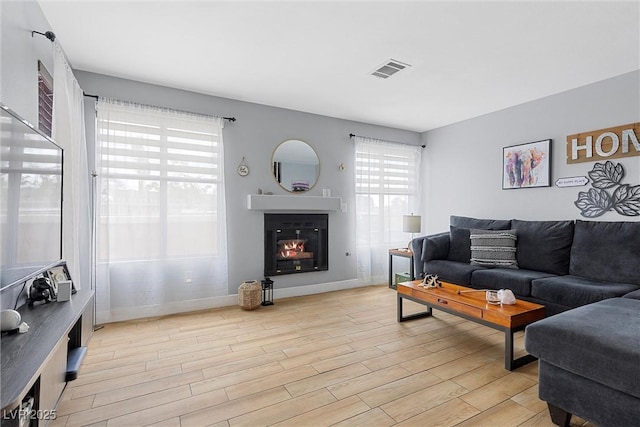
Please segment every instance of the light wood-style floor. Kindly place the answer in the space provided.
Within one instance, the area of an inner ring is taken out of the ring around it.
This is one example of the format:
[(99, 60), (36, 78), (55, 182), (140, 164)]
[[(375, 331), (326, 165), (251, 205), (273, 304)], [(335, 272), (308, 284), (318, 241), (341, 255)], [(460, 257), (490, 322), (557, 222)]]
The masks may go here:
[[(69, 383), (58, 406), (58, 417), (52, 425), (155, 426), (394, 426), (552, 426), (545, 404), (537, 398), (537, 362), (511, 372), (504, 370), (503, 333), (435, 310), (435, 317), (396, 323), (396, 292), (381, 285), (302, 297), (276, 300), (274, 306), (247, 311), (232, 307), (158, 318), (109, 324), (94, 333), (87, 356), (77, 380)], [(406, 312), (421, 310), (421, 306), (408, 302)], [(589, 425), (575, 416), (571, 426)], [(523, 340), (521, 335), (515, 344), (522, 352)]]

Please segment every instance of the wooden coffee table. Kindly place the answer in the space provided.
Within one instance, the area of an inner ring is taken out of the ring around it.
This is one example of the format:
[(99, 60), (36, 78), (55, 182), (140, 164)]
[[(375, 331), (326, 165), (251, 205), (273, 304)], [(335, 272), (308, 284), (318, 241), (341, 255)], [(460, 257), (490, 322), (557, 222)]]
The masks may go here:
[[(545, 317), (545, 306), (520, 300), (513, 305), (494, 305), (486, 302), (485, 293), (481, 291), (471, 292), (458, 294), (458, 291), (474, 291), (473, 289), (449, 283), (443, 282), (441, 287), (431, 288), (421, 288), (422, 280), (397, 283), (397, 318), (398, 322), (431, 316), (434, 308), (501, 331), (505, 332), (505, 369), (510, 371), (536, 360), (534, 356), (528, 354), (516, 359), (513, 358), (514, 333), (524, 329), (527, 325)], [(428, 306), (426, 311), (409, 315), (403, 317), (403, 302), (404, 298)]]

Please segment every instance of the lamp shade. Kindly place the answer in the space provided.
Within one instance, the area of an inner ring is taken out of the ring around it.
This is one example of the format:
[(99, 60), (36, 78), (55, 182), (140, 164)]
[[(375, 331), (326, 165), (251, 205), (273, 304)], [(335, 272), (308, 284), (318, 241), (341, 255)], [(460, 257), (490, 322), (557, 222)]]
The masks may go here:
[(421, 229), (421, 215), (403, 215), (403, 232), (410, 233), (420, 233)]

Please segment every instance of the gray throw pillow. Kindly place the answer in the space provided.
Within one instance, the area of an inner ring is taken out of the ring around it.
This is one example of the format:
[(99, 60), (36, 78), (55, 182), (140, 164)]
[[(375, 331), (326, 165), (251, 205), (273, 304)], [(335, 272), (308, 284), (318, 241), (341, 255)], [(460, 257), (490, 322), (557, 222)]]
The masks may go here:
[(519, 268), (523, 269), (550, 273), (560, 275), (569, 274), (569, 267), (572, 243), (574, 238), (574, 224), (573, 220), (563, 221), (530, 221), (513, 219), (512, 226), (516, 231), (518, 237), (517, 248), (517, 258)]
[(470, 230), (467, 228), (461, 228), (453, 226), (450, 226), (450, 244), (447, 259), (451, 261), (469, 263), (471, 258), (470, 245), (470, 240), (469, 236)]
[(574, 237), (571, 250), (569, 274), (596, 280), (640, 285), (639, 267), (640, 263), (640, 222), (616, 222), (576, 220)]
[(515, 230), (486, 230), (470, 229), (471, 253), (470, 264), (486, 267), (518, 268), (516, 256), (516, 250), (517, 236)]
[(423, 243), (421, 260), (424, 262), (427, 262), (431, 260), (446, 259), (449, 252), (450, 242), (450, 237), (447, 233), (443, 235), (439, 235), (431, 236), (424, 238)]

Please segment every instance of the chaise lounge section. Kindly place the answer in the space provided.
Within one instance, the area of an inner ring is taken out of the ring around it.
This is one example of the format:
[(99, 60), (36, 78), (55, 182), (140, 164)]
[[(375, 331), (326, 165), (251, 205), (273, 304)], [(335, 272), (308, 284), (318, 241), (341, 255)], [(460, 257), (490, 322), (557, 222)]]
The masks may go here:
[(608, 299), (564, 312), (531, 324), (526, 328), (525, 349), (539, 359), (539, 397), (547, 402), (552, 420), (556, 425), (568, 426), (572, 413), (601, 427), (640, 426), (640, 333), (640, 300), (631, 297)]

